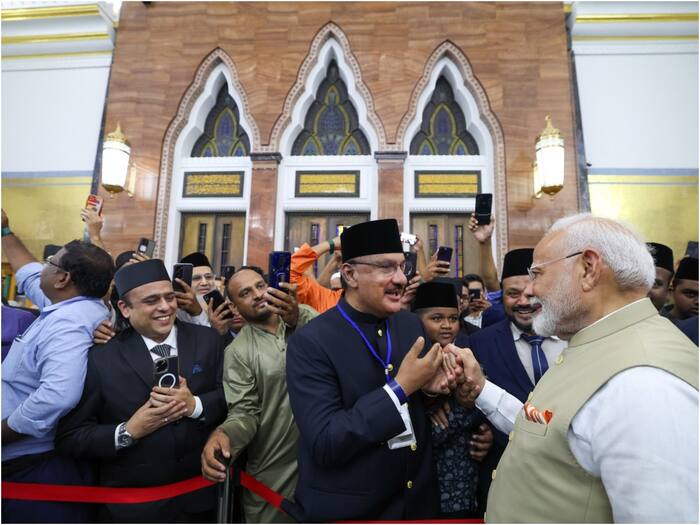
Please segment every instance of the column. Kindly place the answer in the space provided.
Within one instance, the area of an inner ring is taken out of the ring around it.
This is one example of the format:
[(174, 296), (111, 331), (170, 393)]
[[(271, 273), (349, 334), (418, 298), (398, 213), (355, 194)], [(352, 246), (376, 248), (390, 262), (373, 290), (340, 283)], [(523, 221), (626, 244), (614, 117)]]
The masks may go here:
[(250, 203), (248, 214), (248, 225), (247, 264), (260, 266), (263, 270), (267, 267), (268, 255), (274, 248), (274, 235), (277, 193), (278, 169), (282, 157), (280, 153), (251, 153), (252, 167), (252, 177)]
[(403, 151), (392, 151), (388, 152), (375, 152), (374, 156), (378, 164), (378, 219), (394, 218), (398, 221), (400, 230), (403, 231), (404, 194), (404, 163), (407, 153)]

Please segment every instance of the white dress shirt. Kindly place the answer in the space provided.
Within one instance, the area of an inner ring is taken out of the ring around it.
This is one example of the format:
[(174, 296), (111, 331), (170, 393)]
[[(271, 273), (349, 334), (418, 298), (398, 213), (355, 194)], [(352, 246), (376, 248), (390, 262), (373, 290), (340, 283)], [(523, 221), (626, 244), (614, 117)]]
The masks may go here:
[[(623, 371), (613, 377), (586, 402), (572, 420), (567, 435), (568, 444), (576, 460), (590, 474), (601, 479), (611, 504), (614, 522), (677, 523), (698, 522), (698, 391), (677, 377), (659, 368), (640, 366)], [(476, 405), (497, 428), (506, 434), (511, 432), (517, 415), (523, 405), (518, 399), (487, 380), (483, 391), (476, 400)]]
[[(510, 326), (514, 342), (518, 356), (523, 365), (528, 376), (533, 384), (535, 384), (534, 371), (532, 360), (532, 346), (522, 338), (523, 331), (518, 328), (515, 324), (511, 322)], [(549, 364), (553, 363), (563, 350), (568, 346), (567, 342), (555, 337), (546, 337), (542, 343), (542, 349)]]

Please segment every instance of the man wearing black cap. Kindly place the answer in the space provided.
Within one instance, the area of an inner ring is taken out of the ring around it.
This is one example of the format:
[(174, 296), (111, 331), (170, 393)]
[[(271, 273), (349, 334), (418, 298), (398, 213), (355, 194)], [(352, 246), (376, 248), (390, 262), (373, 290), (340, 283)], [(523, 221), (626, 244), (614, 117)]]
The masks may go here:
[(662, 314), (675, 322), (679, 321), (683, 321), (693, 316), (698, 315), (698, 258), (686, 257), (679, 262), (677, 270), (673, 278), (671, 286), (672, 290), (673, 306), (662, 311)]
[(661, 312), (664, 307), (669, 301), (671, 280), (674, 270), (673, 252), (671, 248), (663, 244), (652, 242), (648, 242), (647, 246), (654, 260), (656, 275), (654, 282), (648, 296), (656, 308)]
[[(61, 421), (57, 435), (57, 446), (64, 454), (97, 460), (100, 485), (115, 487), (143, 487), (167, 484), (195, 476), (200, 472), (199, 456), (209, 434), (224, 418), (226, 410), (222, 385), (222, 351), (220, 337), (212, 329), (175, 321), (177, 302), (168, 273), (161, 260), (154, 259), (122, 267), (115, 275), (115, 285), (120, 298), (118, 306), (123, 316), (129, 320), (131, 328), (115, 337), (106, 344), (93, 347), (89, 355), (87, 375), (81, 400), (76, 408)], [(103, 520), (122, 522), (132, 521), (149, 522), (154, 521), (193, 522), (211, 520), (215, 502), (214, 489), (205, 489), (173, 499), (151, 503), (126, 505), (108, 504), (101, 509)], [(180, 379), (174, 388), (154, 386), (157, 359), (176, 357), (169, 370)]]
[(401, 309), (401, 296), (407, 280), (403, 272), (405, 261), (397, 221), (390, 219), (361, 223), (345, 230), (341, 237), (343, 261), (341, 272), (346, 293), (336, 306), (328, 310), (292, 336), (287, 351), (287, 378), (290, 402), (299, 430), (299, 478), (295, 498), (301, 520), (315, 522), (342, 520), (396, 520), (429, 518), (437, 515), (438, 503), (429, 424), (424, 410), (422, 387), (428, 395), (448, 388), (441, 369), (444, 354), (437, 343), (420, 359), (419, 352), (427, 349), (425, 333), (416, 315)]

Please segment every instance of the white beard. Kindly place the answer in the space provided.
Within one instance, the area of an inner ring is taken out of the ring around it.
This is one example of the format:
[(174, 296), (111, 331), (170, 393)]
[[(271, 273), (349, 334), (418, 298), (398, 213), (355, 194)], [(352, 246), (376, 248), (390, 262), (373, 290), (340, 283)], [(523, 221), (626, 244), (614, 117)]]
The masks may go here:
[(570, 278), (565, 278), (557, 283), (552, 289), (546, 298), (537, 297), (531, 300), (531, 304), (540, 304), (541, 308), (533, 320), (533, 330), (536, 334), (547, 337), (555, 335), (560, 336), (577, 332), (584, 308), (580, 303), (578, 295), (574, 292)]

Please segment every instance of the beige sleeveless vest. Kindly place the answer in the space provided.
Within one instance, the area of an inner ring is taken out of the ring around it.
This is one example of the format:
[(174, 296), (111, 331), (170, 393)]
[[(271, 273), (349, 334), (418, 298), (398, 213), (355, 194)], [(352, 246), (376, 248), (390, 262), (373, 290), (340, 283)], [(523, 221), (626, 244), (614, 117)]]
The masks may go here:
[(637, 366), (652, 366), (665, 370), (698, 389), (698, 348), (668, 320), (659, 316), (649, 299), (632, 304), (576, 334), (561, 355), (537, 384), (530, 401), (539, 411), (550, 410), (554, 414), (548, 425), (527, 421), (520, 410), (509, 443), (493, 475), (494, 480), (490, 488), (486, 518), (488, 522), (612, 522), (611, 506), (600, 479), (589, 474), (578, 464), (568, 446), (567, 433), (571, 420), (592, 395), (612, 377), (622, 371)]

